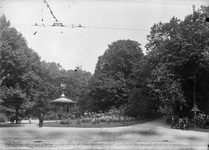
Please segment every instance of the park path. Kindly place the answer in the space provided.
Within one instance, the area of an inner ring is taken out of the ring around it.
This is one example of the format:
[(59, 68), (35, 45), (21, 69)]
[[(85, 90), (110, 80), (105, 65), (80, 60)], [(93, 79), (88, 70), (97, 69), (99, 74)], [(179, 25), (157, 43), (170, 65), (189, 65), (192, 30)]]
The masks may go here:
[(32, 124), (28, 124), (27, 119), (18, 125), (4, 124), (0, 124), (0, 149), (3, 150), (21, 149), (38, 150), (43, 150), (47, 149), (52, 150), (114, 150), (151, 150), (156, 149), (163, 150), (167, 149), (176, 150), (207, 150), (208, 140), (208, 133), (192, 131), (186, 131), (180, 130), (170, 129), (165, 125), (159, 121), (154, 121), (127, 127), (107, 128), (85, 128), (47, 127), (39, 128), (37, 125), (39, 120), (33, 120)]

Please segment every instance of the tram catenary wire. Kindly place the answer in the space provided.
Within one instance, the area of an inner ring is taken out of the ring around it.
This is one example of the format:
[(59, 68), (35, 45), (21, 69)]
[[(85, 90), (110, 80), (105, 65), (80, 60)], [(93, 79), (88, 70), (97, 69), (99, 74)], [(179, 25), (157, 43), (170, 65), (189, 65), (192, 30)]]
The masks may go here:
[[(141, 0), (143, 1), (139, 0), (86, 0), (87, 1), (95, 1), (99, 2), (99, 1), (103, 2), (101, 1), (108, 2), (120, 2), (135, 3), (140, 3), (144, 4), (142, 3), (156, 4), (160, 4), (175, 5), (202, 5), (204, 3), (205, 5), (206, 1), (205, 3), (203, 2), (199, 2), (198, 4), (198, 1), (193, 1), (193, 2), (192, 4), (190, 0), (189, 2), (191, 3), (186, 3), (185, 1), (175, 2), (177, 1), (171, 2), (167, 2), (157, 1), (157, 2), (153, 0)], [(84, 1), (86, 1), (84, 0), (82, 0)]]
[(94, 29), (109, 30), (127, 30), (142, 31), (148, 31), (151, 29), (139, 28), (124, 28), (110, 27), (101, 27), (97, 26), (99, 27), (95, 26), (66, 26), (68, 25), (64, 26), (66, 25), (62, 26), (58, 26), (48, 25), (49, 26), (45, 25), (46, 26), (38, 25), (20, 25), (14, 24), (12, 25), (19, 26), (30, 26), (43, 27), (45, 28), (50, 27), (59, 28), (57, 27), (64, 28), (81, 28), (86, 29), (84, 28), (89, 29)]

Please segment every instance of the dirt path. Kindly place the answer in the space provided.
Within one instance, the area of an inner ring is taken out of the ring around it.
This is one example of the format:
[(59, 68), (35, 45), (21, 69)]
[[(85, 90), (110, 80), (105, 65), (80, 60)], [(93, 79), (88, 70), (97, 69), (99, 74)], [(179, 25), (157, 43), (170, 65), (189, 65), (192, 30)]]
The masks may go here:
[(208, 133), (170, 129), (160, 121), (154, 121), (127, 127), (107, 128), (65, 128), (47, 127), (39, 128), (37, 125), (39, 120), (33, 120), (32, 124), (28, 124), (28, 121), (23, 121), (21, 125), (0, 124), (0, 150), (24, 149), (39, 150), (39, 149), (62, 150), (62, 149), (69, 150), (74, 150), (78, 149), (87, 150), (142, 150), (144, 149), (149, 150), (157, 149), (162, 150), (168, 149), (181, 150), (185, 149), (190, 150), (207, 150), (208, 140)]

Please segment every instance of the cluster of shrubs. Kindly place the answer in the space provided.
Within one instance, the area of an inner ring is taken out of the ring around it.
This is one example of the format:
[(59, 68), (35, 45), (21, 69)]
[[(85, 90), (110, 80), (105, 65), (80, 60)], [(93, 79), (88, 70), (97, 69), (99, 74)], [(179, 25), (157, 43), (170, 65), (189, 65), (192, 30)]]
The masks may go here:
[(110, 112), (108, 113), (87, 113), (77, 119), (77, 124), (92, 122), (90, 123), (94, 124), (102, 122), (105, 122), (109, 124), (112, 122), (116, 123), (117, 122), (133, 121), (135, 119), (132, 117), (125, 116), (121, 114), (114, 114)]
[(44, 115), (44, 119), (47, 120), (60, 120), (68, 118), (75, 119), (75, 115), (74, 115), (67, 113), (62, 112), (64, 113), (58, 113), (51, 111), (48, 112), (48, 113)]
[(58, 117), (62, 114), (57, 114), (57, 113), (53, 111), (49, 111), (48, 113), (44, 115), (44, 119), (47, 120), (56, 120), (60, 118)]
[(113, 109), (109, 110), (109, 111), (104, 113), (100, 112), (99, 113), (93, 112), (85, 112), (85, 113), (81, 115), (77, 115), (66, 113), (58, 113), (58, 114), (52, 111), (51, 111), (45, 115), (45, 119), (48, 120), (61, 120), (60, 123), (60, 124), (67, 125), (72, 123), (74, 119), (75, 120), (76, 120), (77, 125), (79, 125), (82, 123), (89, 123), (96, 124), (102, 122), (110, 124), (112, 121), (112, 123), (121, 122), (129, 122), (135, 120), (135, 118), (131, 117), (129, 117), (125, 115), (118, 110), (111, 110)]
[(0, 123), (8, 121), (7, 120), (7, 119), (4, 114), (0, 114)]
[(61, 124), (67, 125), (72, 123), (72, 119), (70, 118), (66, 118), (68, 119), (63, 119), (60, 121), (60, 125)]

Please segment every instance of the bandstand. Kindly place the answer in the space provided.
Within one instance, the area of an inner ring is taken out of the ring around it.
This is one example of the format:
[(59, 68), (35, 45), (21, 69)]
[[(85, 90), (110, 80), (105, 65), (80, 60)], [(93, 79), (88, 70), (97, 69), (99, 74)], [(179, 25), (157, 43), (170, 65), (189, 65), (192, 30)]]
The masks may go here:
[(55, 107), (57, 112), (66, 113), (72, 113), (71, 110), (72, 112), (72, 108), (77, 102), (74, 101), (65, 97), (64, 93), (62, 93), (61, 97), (52, 101), (51, 104), (53, 104)]
[(75, 105), (77, 102), (72, 100), (65, 97), (64, 93), (62, 93), (61, 97), (57, 99), (51, 101), (51, 103), (54, 107), (55, 112), (57, 117), (56, 121), (56, 125), (59, 121), (57, 120), (60, 120), (70, 118), (74, 115), (72, 109)]

